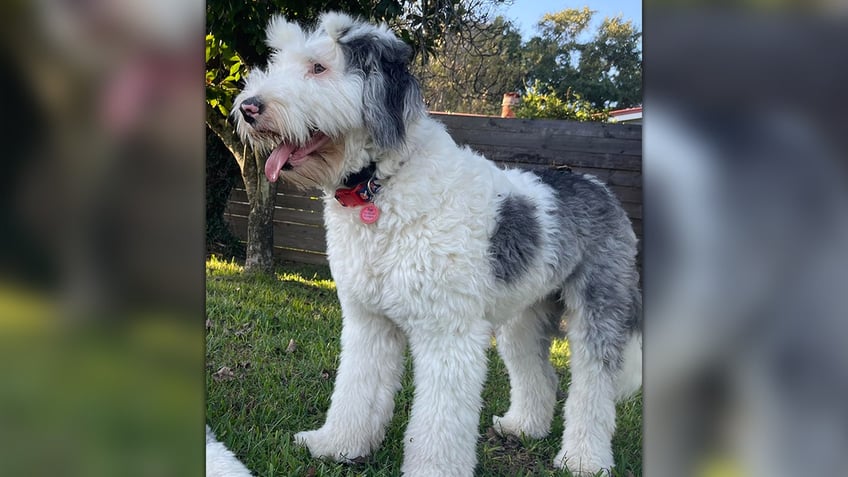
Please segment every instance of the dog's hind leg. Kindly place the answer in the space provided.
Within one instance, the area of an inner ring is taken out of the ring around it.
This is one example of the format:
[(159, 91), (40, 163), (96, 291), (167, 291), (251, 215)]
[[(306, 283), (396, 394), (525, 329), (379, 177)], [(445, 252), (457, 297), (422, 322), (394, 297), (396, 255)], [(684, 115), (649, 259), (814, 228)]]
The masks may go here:
[(553, 462), (556, 467), (566, 466), (574, 475), (592, 475), (602, 470), (609, 472), (613, 466), (611, 442), (615, 427), (615, 401), (620, 388), (619, 383), (628, 340), (634, 335), (636, 322), (632, 317), (636, 310), (633, 298), (635, 286), (624, 272), (616, 275), (608, 269), (597, 267), (592, 274), (575, 280), (565, 291), (564, 296), (568, 310), (567, 334), (571, 356), (570, 361), (571, 380), (564, 408), (564, 427), (562, 447)]
[(571, 380), (564, 408), (564, 427), (562, 447), (553, 462), (556, 467), (565, 467), (577, 475), (592, 475), (603, 469), (610, 470), (613, 465), (611, 442), (615, 427), (615, 370), (611, 369), (587, 342), (590, 338), (590, 332), (578, 323), (592, 316), (577, 316), (583, 313), (577, 312), (569, 317), (568, 334)]
[(622, 365), (617, 376), (616, 387), (616, 401), (622, 401), (629, 398), (638, 391), (642, 384), (642, 335), (640, 331), (634, 331), (628, 340), (623, 351)]
[(545, 300), (526, 310), (517, 318), (499, 327), (496, 336), (498, 351), (508, 370), (510, 382), (510, 407), (504, 416), (493, 416), (493, 428), (501, 434), (524, 435), (534, 438), (543, 438), (548, 434), (553, 417), (558, 383), (558, 378), (549, 360), (551, 340), (557, 329), (562, 312), (561, 306), (553, 300)]
[(460, 319), (452, 320), (455, 324), (441, 332), (416, 330), (408, 336), (413, 357), (415, 392), (413, 405), (404, 440), (404, 458), (402, 472), (405, 477), (472, 477), (477, 460), (476, 450), (482, 399), (481, 395), (487, 368), (486, 350), (489, 346), (491, 338), (491, 326), (481, 318), (473, 321)]
[(295, 434), (295, 442), (307, 446), (313, 456), (331, 458), (338, 461), (349, 461), (355, 458), (368, 455), (379, 446), (385, 435), (385, 429), (392, 416), (394, 405), (394, 395), (400, 387), (400, 380), (403, 370), (403, 354), (405, 347), (405, 339), (400, 329), (385, 317), (369, 313), (357, 305), (342, 301), (343, 319), (340, 364), (325, 424), (319, 429)]

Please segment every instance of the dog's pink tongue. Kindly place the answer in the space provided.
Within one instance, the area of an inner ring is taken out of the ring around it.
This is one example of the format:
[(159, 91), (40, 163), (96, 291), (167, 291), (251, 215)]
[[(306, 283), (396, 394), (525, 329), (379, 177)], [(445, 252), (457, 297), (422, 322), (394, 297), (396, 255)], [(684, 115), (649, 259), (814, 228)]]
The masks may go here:
[(276, 147), (271, 153), (268, 158), (265, 165), (265, 175), (270, 182), (276, 182), (279, 177), (280, 171), (287, 161), (295, 147), (293, 145), (283, 142)]

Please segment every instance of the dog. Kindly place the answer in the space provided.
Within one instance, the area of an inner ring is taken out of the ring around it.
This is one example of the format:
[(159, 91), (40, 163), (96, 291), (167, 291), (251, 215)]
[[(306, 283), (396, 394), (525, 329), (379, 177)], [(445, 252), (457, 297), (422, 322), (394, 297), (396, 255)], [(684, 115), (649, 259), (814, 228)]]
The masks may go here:
[(276, 16), (266, 30), (271, 56), (266, 68), (251, 71), (234, 103), (233, 114), (239, 136), (253, 148), (269, 155), (264, 169), (268, 179), (323, 189), (328, 262), (335, 280), (343, 317), (340, 364), (324, 426), (293, 436), (315, 456), (347, 462), (372, 453), (383, 440), (403, 371), (406, 346), (413, 357), (415, 396), (405, 434), (402, 473), (407, 476), (473, 476), (488, 349), (493, 332), (510, 378), (510, 408), (491, 423), (498, 433), (541, 438), (550, 433), (559, 382), (549, 359), (551, 341), (566, 317), (572, 379), (564, 409), (565, 429), (554, 465), (583, 475), (613, 468), (611, 441), (615, 425), (615, 401), (634, 392), (641, 384), (641, 298), (636, 260), (637, 241), (630, 222), (615, 196), (593, 176), (561, 171), (503, 170), (468, 148), (458, 147), (442, 125), (427, 114), (417, 80), (408, 71), (412, 50), (384, 25), (370, 24), (340, 13), (324, 13), (315, 27), (307, 30)]

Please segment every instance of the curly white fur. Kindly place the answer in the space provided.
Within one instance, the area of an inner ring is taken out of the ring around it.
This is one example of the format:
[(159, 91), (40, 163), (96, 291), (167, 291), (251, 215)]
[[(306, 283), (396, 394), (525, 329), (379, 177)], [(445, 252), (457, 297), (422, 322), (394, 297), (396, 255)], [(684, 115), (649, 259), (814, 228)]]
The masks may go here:
[(250, 472), (226, 446), (217, 440), (214, 434), (208, 426), (206, 426), (206, 443), (205, 458), (206, 477), (251, 477)]

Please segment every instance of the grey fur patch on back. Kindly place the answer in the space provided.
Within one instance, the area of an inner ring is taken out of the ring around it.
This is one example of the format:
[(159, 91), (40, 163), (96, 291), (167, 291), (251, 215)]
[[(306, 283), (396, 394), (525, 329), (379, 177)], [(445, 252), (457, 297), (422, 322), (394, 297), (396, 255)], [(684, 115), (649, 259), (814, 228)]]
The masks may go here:
[(541, 243), (541, 228), (536, 216), (536, 205), (524, 197), (511, 195), (504, 198), (498, 209), (497, 226), (490, 240), (490, 253), (494, 275), (498, 279), (510, 284), (526, 271), (537, 254)]

